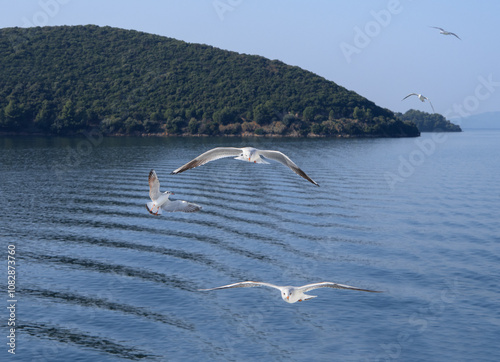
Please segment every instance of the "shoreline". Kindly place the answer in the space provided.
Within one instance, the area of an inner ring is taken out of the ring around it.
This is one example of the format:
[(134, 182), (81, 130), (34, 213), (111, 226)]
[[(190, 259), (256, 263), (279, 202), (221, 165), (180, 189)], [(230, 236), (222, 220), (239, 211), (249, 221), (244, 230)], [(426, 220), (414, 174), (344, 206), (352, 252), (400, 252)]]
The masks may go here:
[[(371, 135), (367, 134), (357, 135), (348, 134), (330, 135), (319, 135), (311, 133), (305, 136), (297, 135), (262, 134), (244, 133), (235, 135), (235, 134), (210, 135), (202, 134), (169, 134), (164, 132), (162, 133), (136, 133), (132, 134), (116, 133), (110, 133), (106, 134), (99, 131), (97, 132), (104, 137), (114, 138), (123, 137), (143, 137), (166, 138), (170, 137), (175, 138), (192, 138), (215, 137), (220, 137), (235, 138), (237, 137), (244, 138), (324, 138), (340, 139), (355, 138), (413, 138), (420, 137), (421, 132), (417, 135), (413, 136), (399, 135)], [(83, 137), (85, 136), (84, 132), (73, 133), (71, 134), (57, 134), (38, 132), (24, 132), (0, 131), (0, 136), (38, 137)]]

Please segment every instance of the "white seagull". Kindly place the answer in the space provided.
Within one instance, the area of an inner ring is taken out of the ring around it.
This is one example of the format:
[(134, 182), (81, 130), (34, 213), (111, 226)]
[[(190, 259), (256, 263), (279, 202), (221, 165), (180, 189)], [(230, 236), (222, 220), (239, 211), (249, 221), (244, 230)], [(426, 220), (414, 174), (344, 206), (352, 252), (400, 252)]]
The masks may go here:
[(274, 288), (280, 290), (282, 299), (288, 303), (293, 303), (307, 300), (317, 297), (315, 296), (303, 294), (309, 291), (320, 288), (325, 288), (346, 289), (369, 292), (380, 293), (380, 291), (369, 290), (330, 282), (313, 283), (298, 287), (290, 286), (278, 286), (270, 283), (250, 281), (241, 282), (208, 289), (198, 289), (201, 291), (206, 291), (224, 289), (246, 287), (253, 287), (264, 286)]
[(152, 201), (147, 203), (146, 206), (149, 212), (154, 215), (158, 215), (162, 214), (162, 210), (169, 212), (195, 212), (200, 210), (202, 207), (196, 204), (180, 200), (173, 201), (169, 200), (169, 196), (174, 194), (173, 192), (167, 191), (163, 193), (160, 193), (160, 183), (157, 176), (155, 171), (151, 170), (148, 177), (149, 185), (149, 194)]
[(429, 98), (426, 97), (421, 94), (414, 93), (410, 93), (410, 94), (403, 98), (402, 100), (404, 100), (409, 97), (413, 95), (417, 96), (420, 101), (425, 102), (423, 101), (427, 100), (431, 106), (434, 114), (435, 112), (433, 106)]
[(206, 152), (200, 155), (186, 164), (173, 171), (172, 174), (177, 174), (185, 171), (189, 169), (194, 168), (215, 160), (228, 157), (233, 157), (238, 160), (256, 163), (269, 164), (262, 157), (276, 161), (288, 167), (297, 174), (319, 187), (319, 184), (313, 180), (303, 171), (288, 157), (284, 154), (278, 151), (270, 150), (261, 150), (250, 147), (239, 148), (231, 147), (217, 147)]
[(439, 29), (440, 30), (440, 34), (447, 35), (452, 35), (456, 37), (461, 40), (461, 39), (457, 34), (450, 32), (447, 31), (442, 28), (438, 27), (434, 27), (432, 26), (431, 28)]

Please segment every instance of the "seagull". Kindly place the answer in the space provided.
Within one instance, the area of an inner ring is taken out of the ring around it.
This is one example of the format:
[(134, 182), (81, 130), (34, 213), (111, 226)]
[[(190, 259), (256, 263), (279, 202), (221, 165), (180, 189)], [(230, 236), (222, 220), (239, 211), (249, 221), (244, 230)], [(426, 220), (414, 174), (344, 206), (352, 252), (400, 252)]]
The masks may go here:
[(417, 96), (418, 97), (420, 101), (425, 102), (423, 101), (427, 100), (431, 106), (434, 114), (435, 112), (433, 106), (429, 98), (426, 97), (421, 94), (411, 93), (410, 94), (403, 98), (402, 100), (403, 100), (413, 95)]
[(457, 34), (450, 32), (447, 31), (442, 28), (438, 27), (430, 27), (433, 28), (438, 29), (440, 30), (440, 34), (447, 35), (452, 35), (456, 37), (461, 40), (461, 39)]
[(232, 147), (217, 147), (206, 152), (200, 155), (186, 164), (175, 170), (170, 174), (177, 174), (185, 171), (189, 169), (197, 167), (209, 162), (223, 158), (229, 157), (233, 157), (238, 160), (256, 163), (270, 164), (260, 157), (262, 157), (276, 161), (288, 167), (297, 174), (317, 186), (319, 186), (319, 184), (313, 180), (303, 171), (288, 157), (284, 154), (278, 151), (270, 150), (261, 150), (251, 147), (238, 148)]
[(274, 288), (280, 290), (282, 299), (288, 303), (293, 303), (307, 300), (317, 297), (315, 296), (303, 294), (309, 291), (320, 288), (325, 288), (346, 289), (376, 293), (380, 293), (380, 291), (369, 290), (331, 282), (324, 282), (308, 284), (299, 287), (289, 286), (278, 286), (270, 283), (250, 281), (245, 281), (214, 288), (206, 289), (197, 289), (200, 291), (206, 291), (223, 289), (247, 287), (253, 287), (264, 286)]
[(150, 214), (154, 215), (158, 215), (162, 214), (162, 210), (169, 212), (195, 212), (200, 210), (202, 207), (196, 204), (180, 200), (173, 201), (169, 200), (169, 196), (175, 194), (170, 191), (163, 192), (165, 193), (160, 193), (160, 183), (157, 176), (155, 171), (151, 170), (148, 177), (149, 185), (150, 189), (149, 194), (152, 201), (147, 203), (146, 206)]

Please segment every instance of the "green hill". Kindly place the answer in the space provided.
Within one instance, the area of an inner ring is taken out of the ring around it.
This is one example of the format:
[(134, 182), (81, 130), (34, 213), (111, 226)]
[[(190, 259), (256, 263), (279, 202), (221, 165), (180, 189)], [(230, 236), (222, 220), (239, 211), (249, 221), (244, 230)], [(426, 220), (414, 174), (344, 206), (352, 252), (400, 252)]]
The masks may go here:
[(291, 136), (321, 135), (336, 136), (383, 136), (387, 137), (418, 136), (419, 132), (414, 124), (397, 119), (392, 111), (380, 107), (359, 95), (308, 71), (274, 60), (222, 50), (206, 45), (192, 44), (165, 37), (129, 30), (89, 25), (27, 28), (0, 28), (0, 131), (25, 132), (40, 132), (54, 134), (73, 134), (97, 127), (105, 134), (173, 134), (240, 135), (265, 134)]
[(454, 124), (441, 115), (436, 113), (431, 114), (426, 112), (411, 109), (404, 113), (396, 113), (397, 117), (402, 120), (412, 122), (416, 125), (421, 132), (460, 132), (462, 131), (460, 126)]

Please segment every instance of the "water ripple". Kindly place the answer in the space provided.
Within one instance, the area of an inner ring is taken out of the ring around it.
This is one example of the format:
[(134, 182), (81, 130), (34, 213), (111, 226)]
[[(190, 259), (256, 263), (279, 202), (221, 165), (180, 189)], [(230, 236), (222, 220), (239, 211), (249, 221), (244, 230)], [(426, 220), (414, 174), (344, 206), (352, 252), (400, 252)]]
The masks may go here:
[(19, 330), (38, 338), (47, 338), (65, 344), (71, 344), (99, 351), (114, 356), (131, 360), (156, 359), (160, 357), (146, 351), (136, 348), (130, 347), (129, 344), (123, 344), (102, 336), (89, 334), (79, 330), (66, 328), (58, 325), (52, 325), (44, 323), (28, 322), (20, 325)]
[(53, 291), (53, 290), (40, 289), (22, 288), (19, 293), (62, 303), (70, 303), (86, 307), (97, 308), (124, 313), (153, 320), (187, 330), (194, 331), (195, 327), (193, 324), (186, 322), (182, 320), (151, 311), (141, 307), (137, 307), (129, 305), (112, 302), (104, 299), (86, 296), (73, 293)]
[(63, 256), (36, 254), (28, 252), (25, 252), (23, 257), (43, 263), (47, 262), (65, 266), (69, 266), (75, 268), (82, 268), (103, 273), (112, 273), (130, 277), (138, 278), (153, 282), (167, 285), (170, 287), (176, 288), (187, 291), (193, 291), (197, 289), (192, 286), (196, 284), (192, 281), (173, 276), (169, 276), (165, 274), (154, 272), (141, 268), (134, 268), (121, 265), (103, 263), (88, 259), (82, 259)]

